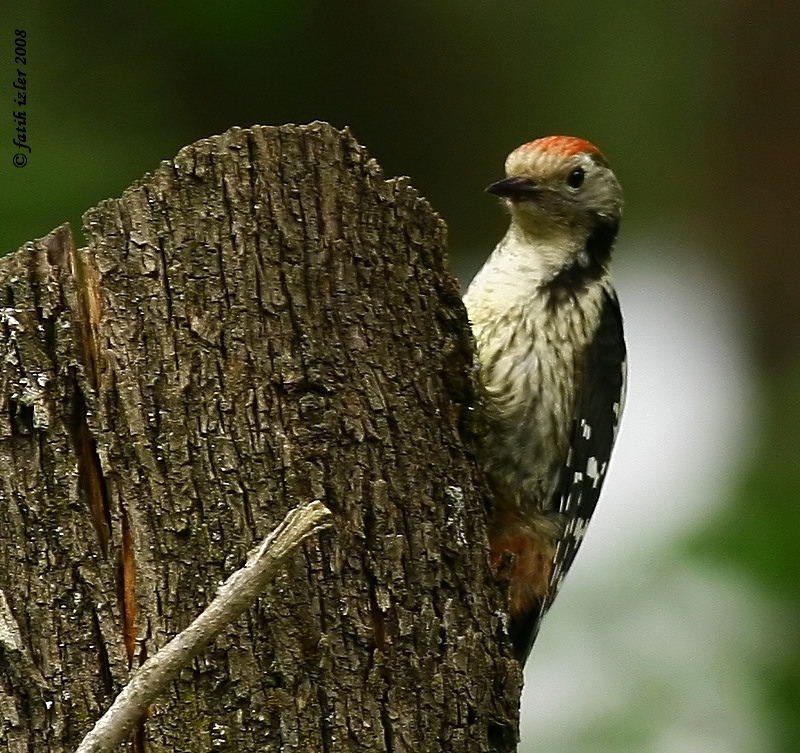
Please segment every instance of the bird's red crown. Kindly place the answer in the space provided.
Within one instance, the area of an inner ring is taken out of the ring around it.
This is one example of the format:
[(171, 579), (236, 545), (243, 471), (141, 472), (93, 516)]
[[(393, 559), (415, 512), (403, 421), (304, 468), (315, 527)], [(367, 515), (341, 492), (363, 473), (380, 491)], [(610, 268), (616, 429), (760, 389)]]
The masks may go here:
[(555, 154), (565, 157), (569, 157), (579, 153), (587, 153), (602, 157), (600, 150), (591, 143), (578, 137), (556, 135), (541, 138), (534, 140), (522, 145), (517, 149), (526, 151), (531, 150), (536, 150), (548, 153)]

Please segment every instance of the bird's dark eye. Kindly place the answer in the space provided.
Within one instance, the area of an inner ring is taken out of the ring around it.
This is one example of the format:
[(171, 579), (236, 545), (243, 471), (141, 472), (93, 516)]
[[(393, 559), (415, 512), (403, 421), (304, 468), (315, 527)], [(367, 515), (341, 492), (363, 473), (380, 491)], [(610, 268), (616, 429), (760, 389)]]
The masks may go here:
[(581, 167), (577, 167), (570, 172), (567, 177), (567, 182), (570, 187), (578, 189), (583, 184), (585, 177), (585, 170)]

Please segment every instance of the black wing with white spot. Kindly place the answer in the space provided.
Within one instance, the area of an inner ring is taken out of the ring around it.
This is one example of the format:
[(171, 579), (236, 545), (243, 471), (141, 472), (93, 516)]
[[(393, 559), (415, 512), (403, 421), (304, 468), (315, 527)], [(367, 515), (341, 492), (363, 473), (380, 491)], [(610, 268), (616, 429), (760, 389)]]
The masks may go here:
[(626, 351), (620, 307), (615, 293), (611, 289), (605, 296), (598, 329), (594, 339), (587, 349), (583, 363), (581, 382), (577, 396), (569, 451), (552, 507), (565, 517), (565, 529), (556, 549), (547, 597), (542, 607), (542, 614), (549, 608), (578, 551), (599, 498), (613, 448), (624, 403), (626, 383)]

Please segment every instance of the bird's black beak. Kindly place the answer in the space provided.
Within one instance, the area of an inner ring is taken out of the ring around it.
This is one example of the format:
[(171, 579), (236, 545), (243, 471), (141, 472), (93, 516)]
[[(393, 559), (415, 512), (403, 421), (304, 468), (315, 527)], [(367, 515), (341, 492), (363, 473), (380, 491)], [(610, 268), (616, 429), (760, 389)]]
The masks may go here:
[(529, 198), (539, 193), (539, 188), (534, 181), (528, 178), (520, 177), (509, 177), (491, 184), (485, 189), (488, 193), (505, 198), (516, 199), (520, 199)]

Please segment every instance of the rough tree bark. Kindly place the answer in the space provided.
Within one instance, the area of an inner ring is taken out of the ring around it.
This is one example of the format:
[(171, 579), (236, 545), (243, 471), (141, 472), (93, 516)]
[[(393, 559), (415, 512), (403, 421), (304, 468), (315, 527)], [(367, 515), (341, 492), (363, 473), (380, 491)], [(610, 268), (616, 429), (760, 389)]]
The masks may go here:
[(457, 287), (445, 268), (445, 225), (404, 179), (387, 180), (347, 132), (314, 126), (240, 129), (189, 146), (125, 192), (89, 211), (83, 219), (88, 248), (76, 250), (66, 225), (0, 262), (0, 748), (14, 752), (72, 751), (144, 659), (190, 623), (253, 546), (297, 503), (320, 498), (334, 513), (335, 527), (307, 541), (255, 607), (227, 629), (153, 705), (128, 747), (136, 751), (513, 751), (521, 676), (505, 645), (501, 592), (486, 566), (486, 496), (475, 468), (471, 339)]

